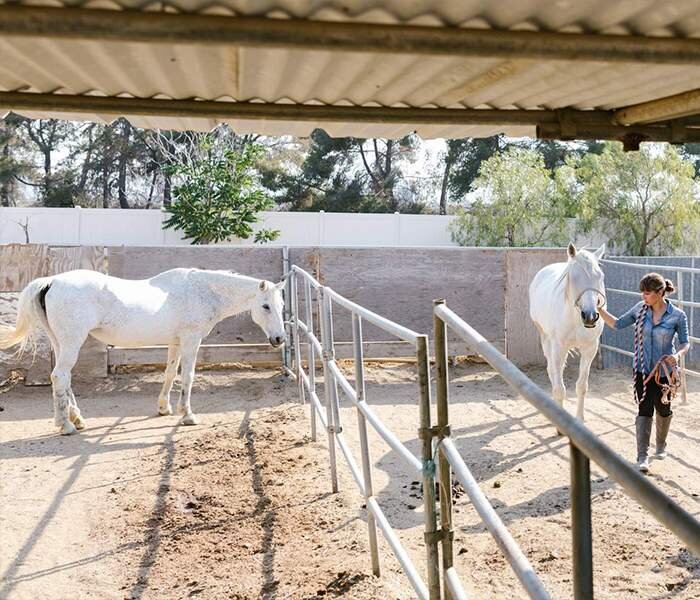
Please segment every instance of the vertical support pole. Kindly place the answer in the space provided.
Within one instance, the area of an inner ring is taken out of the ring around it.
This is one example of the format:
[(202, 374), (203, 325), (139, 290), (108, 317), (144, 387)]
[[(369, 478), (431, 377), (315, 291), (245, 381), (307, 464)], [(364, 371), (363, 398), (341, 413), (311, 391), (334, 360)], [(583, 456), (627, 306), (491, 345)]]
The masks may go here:
[[(437, 424), (440, 429), (442, 440), (449, 425), (449, 401), (447, 335), (447, 326), (436, 314), (434, 320), (434, 337), (436, 377)], [(440, 490), (440, 517), (442, 536), (441, 546), (442, 550), (442, 563), (443, 581), (447, 580), (446, 572), (454, 565), (453, 552), (453, 512), (451, 467), (443, 452), (438, 450)], [(449, 588), (445, 585), (445, 600), (453, 600)], [(434, 300), (434, 306), (446, 304), (444, 299)]]
[[(379, 567), (379, 549), (377, 545), (377, 526), (372, 513), (369, 509), (369, 499), (375, 494), (372, 485), (372, 463), (369, 452), (369, 443), (367, 439), (367, 420), (358, 407), (357, 412), (357, 424), (360, 434), (360, 450), (362, 454), (362, 473), (364, 477), (365, 489), (365, 506), (367, 506), (367, 530), (369, 534), (369, 548), (372, 555), (372, 572), (378, 577), (382, 574)], [(357, 394), (357, 402), (365, 402), (365, 373), (364, 356), (362, 350), (362, 321), (358, 314), (352, 313), (352, 333), (353, 355), (355, 363), (355, 390)]]
[(323, 369), (326, 413), (328, 440), (330, 466), (331, 474), (332, 492), (336, 493), (338, 489), (335, 438), (335, 425), (333, 419), (333, 404), (331, 395), (332, 383), (332, 376), (328, 367), (328, 361), (333, 358), (333, 343), (327, 331), (327, 325), (325, 299), (324, 288), (318, 288), (319, 319), (321, 330), (323, 353)]
[[(680, 360), (681, 395), (683, 404), (687, 404), (687, 390), (686, 367), (686, 355), (683, 355)], [(683, 291), (683, 272), (679, 271), (677, 273), (677, 290), (679, 305), (682, 310), (684, 306), (683, 302), (685, 299)]]
[(292, 270), (291, 277), (289, 281), (291, 289), (291, 306), (293, 323), (294, 341), (294, 364), (299, 392), (299, 397), (301, 405), (305, 403), (305, 389), (301, 374), (303, 369), (301, 359), (298, 319), (299, 319), (298, 284), (299, 275), (296, 271)]
[[(329, 417), (329, 424), (332, 420), (335, 435), (342, 432), (342, 428), (340, 416), (339, 401), (338, 384), (335, 378), (329, 371), (330, 379), (329, 381), (330, 385), (331, 411), (332, 417)], [(330, 342), (330, 351), (329, 360), (335, 360), (334, 349), (333, 318), (332, 302), (331, 298), (328, 294), (324, 293), (324, 303), (323, 312), (326, 322), (326, 326), (327, 338)]]
[[(693, 271), (690, 275), (690, 292), (689, 297), (690, 301), (696, 302), (695, 287), (695, 278), (699, 274)], [(689, 333), (692, 337), (694, 333), (695, 312), (699, 309), (694, 307), (690, 307), (689, 315)], [(693, 345), (691, 342), (691, 347), (685, 357), (691, 360), (694, 354), (693, 349)], [(691, 268), (695, 269), (696, 265), (695, 257), (691, 257)]]
[[(354, 353), (355, 387), (358, 403), (366, 401), (365, 390), (362, 340), (362, 330), (361, 317), (352, 312), (353, 347)], [(366, 419), (358, 407), (357, 414), (361, 452), (366, 506), (369, 507), (368, 501), (373, 495), (373, 487), (369, 446), (368, 440)], [(373, 575), (381, 576), (380, 568), (375, 517), (367, 507), (367, 520)]]
[[(312, 394), (316, 392), (316, 384), (315, 380), (316, 372), (316, 359), (315, 355), (316, 351), (314, 344), (308, 338), (308, 361), (309, 383), (309, 393)], [(313, 313), (311, 305), (311, 285), (309, 281), (304, 278), (305, 288), (306, 323), (309, 333), (314, 334), (314, 328)], [(317, 441), (317, 425), (316, 406), (315, 402), (310, 401), (311, 436), (313, 442)]]
[(427, 568), (429, 596), (430, 600), (439, 600), (441, 596), (440, 585), (437, 528), (435, 489), (435, 464), (433, 459), (431, 427), (431, 401), (428, 346), (428, 336), (422, 335), (417, 337), (417, 365), (420, 390), (419, 410), (420, 416), (420, 423), (419, 434), (421, 442), (423, 469), (423, 491), (425, 530), (425, 537), (427, 556)]
[(285, 323), (285, 330), (287, 337), (287, 341), (282, 348), (282, 358), (285, 374), (289, 374), (291, 370), (291, 351), (290, 346), (292, 334), (291, 328), (289, 324), (291, 308), (291, 286), (288, 276), (290, 267), (289, 262), (289, 248), (285, 245), (282, 249), (283, 261), (283, 276), (288, 278), (286, 280), (286, 285), (284, 289), (284, 303), (283, 316)]
[(573, 565), (574, 595), (575, 600), (589, 600), (593, 598), (593, 576), (592, 553), (590, 468), (589, 459), (574, 445), (570, 443), (571, 493), (573, 550), (572, 561)]

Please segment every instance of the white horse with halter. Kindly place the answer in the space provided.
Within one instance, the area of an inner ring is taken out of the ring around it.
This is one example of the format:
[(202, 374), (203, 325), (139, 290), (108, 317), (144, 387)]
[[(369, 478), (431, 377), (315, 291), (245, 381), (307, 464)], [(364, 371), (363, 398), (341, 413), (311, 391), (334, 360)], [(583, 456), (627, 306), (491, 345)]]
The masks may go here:
[(529, 288), (530, 314), (540, 334), (542, 348), (547, 361), (548, 374), (552, 387), (553, 398), (562, 406), (566, 397), (563, 373), (569, 351), (576, 349), (580, 354), (579, 376), (576, 385), (578, 418), (584, 420), (584, 402), (588, 387), (588, 379), (591, 365), (596, 355), (604, 326), (597, 309), (606, 303), (604, 275), (598, 263), (605, 251), (605, 244), (592, 253), (586, 250), (577, 251), (573, 244), (568, 245), (568, 262), (549, 264), (536, 274)]

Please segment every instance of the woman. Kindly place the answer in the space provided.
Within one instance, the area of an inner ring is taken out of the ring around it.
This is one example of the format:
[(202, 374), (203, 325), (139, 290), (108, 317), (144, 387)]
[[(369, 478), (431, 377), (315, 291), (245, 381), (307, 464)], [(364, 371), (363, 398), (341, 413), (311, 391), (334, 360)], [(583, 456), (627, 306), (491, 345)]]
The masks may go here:
[[(649, 471), (648, 451), (653, 417), (656, 408), (656, 458), (663, 459), (666, 455), (666, 441), (669, 430), (672, 413), (670, 402), (665, 403), (661, 387), (656, 382), (654, 377), (648, 378), (663, 356), (669, 372), (677, 369), (681, 358), (690, 348), (686, 313), (675, 307), (666, 299), (666, 295), (675, 292), (674, 284), (657, 273), (649, 273), (642, 278), (639, 285), (642, 300), (618, 319), (602, 308), (598, 310), (608, 327), (619, 330), (635, 324), (635, 336), (633, 357), (635, 396), (639, 409), (636, 419), (637, 463), (639, 470), (645, 473)], [(679, 348), (675, 348), (674, 337), (677, 333)], [(669, 383), (665, 377), (661, 377), (661, 384)], [(659, 365), (663, 376), (664, 369)]]

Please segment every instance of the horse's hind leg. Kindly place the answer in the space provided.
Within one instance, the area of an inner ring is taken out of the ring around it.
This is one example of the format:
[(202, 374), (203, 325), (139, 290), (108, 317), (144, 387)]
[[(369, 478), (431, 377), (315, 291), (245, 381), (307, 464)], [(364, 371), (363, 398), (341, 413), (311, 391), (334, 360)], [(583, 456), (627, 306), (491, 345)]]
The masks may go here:
[(196, 416), (193, 414), (190, 403), (191, 389), (194, 377), (196, 359), (201, 339), (194, 340), (181, 340), (181, 375), (182, 379), (181, 384), (180, 399), (178, 405), (179, 412), (184, 415), (181, 421), (182, 425), (194, 425), (198, 422)]
[(585, 398), (588, 388), (588, 381), (591, 366), (597, 352), (597, 343), (590, 347), (580, 348), (580, 359), (579, 376), (576, 384), (577, 402), (577, 418), (584, 421), (584, 404)]
[(168, 348), (168, 352), (167, 363), (165, 373), (165, 380), (158, 399), (158, 411), (159, 415), (172, 415), (173, 413), (170, 403), (170, 394), (177, 371), (180, 360), (180, 349), (179, 345), (175, 343), (171, 343)]
[(68, 435), (76, 432), (77, 427), (74, 421), (76, 414), (79, 423), (84, 427), (84, 423), (75, 403), (75, 399), (71, 390), (71, 372), (77, 360), (80, 346), (75, 347), (62, 344), (59, 350), (51, 377), (53, 392), (55, 412), (55, 425), (61, 429), (61, 434)]

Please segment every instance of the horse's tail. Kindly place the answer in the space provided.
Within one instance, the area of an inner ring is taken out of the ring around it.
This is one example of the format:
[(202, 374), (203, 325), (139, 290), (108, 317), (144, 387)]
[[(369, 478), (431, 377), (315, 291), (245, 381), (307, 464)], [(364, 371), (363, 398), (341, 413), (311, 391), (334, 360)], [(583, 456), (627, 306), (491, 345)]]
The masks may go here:
[(15, 326), (0, 324), (0, 349), (6, 349), (21, 343), (21, 345), (16, 354), (20, 356), (26, 351), (27, 347), (32, 341), (34, 333), (41, 328), (48, 330), (48, 321), (46, 316), (44, 298), (50, 287), (51, 283), (51, 277), (37, 278), (29, 283), (21, 293), (18, 302), (18, 309)]

